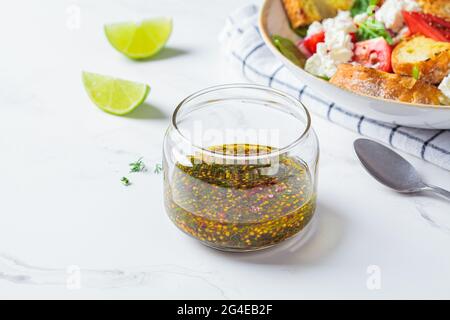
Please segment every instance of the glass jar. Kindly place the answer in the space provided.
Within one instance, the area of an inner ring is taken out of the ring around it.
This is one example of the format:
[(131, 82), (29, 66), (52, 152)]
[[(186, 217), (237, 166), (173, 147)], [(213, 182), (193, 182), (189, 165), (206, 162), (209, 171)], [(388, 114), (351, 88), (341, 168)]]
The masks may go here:
[(213, 248), (230, 251), (251, 251), (269, 247), (292, 237), (301, 231), (304, 236), (309, 229), (316, 206), (317, 174), (319, 148), (317, 138), (311, 126), (311, 120), (308, 110), (296, 99), (282, 92), (262, 86), (243, 84), (215, 86), (195, 93), (183, 100), (174, 111), (171, 124), (166, 132), (163, 149), (164, 187), (165, 206), (168, 216), (179, 229)]

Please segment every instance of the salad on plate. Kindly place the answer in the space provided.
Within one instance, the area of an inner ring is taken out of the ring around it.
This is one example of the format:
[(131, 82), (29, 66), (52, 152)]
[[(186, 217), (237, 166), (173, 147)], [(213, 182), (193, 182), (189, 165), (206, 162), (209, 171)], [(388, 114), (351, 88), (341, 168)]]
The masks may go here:
[(281, 53), (294, 63), (312, 75), (322, 78), (341, 88), (365, 95), (417, 104), (442, 105), (450, 105), (450, 0), (281, 0), (291, 26), (300, 39), (296, 43), (277, 35), (273, 35), (272, 40)]

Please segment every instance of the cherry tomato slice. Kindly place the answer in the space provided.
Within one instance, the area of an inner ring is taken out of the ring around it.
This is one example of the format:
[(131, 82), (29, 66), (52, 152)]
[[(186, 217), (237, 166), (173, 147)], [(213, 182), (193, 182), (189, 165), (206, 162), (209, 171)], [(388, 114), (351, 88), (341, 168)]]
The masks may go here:
[(436, 16), (434, 16), (430, 14), (419, 13), (419, 16), (424, 20), (431, 26), (438, 30), (449, 42), (450, 40), (450, 22), (446, 20)]
[(450, 29), (450, 22), (444, 19), (430, 14), (420, 13), (419, 14), (420, 16), (427, 21), (432, 23), (435, 24), (441, 25), (443, 27)]
[(355, 44), (354, 57), (354, 61), (366, 67), (373, 68), (387, 72), (391, 72), (391, 57), (392, 49), (385, 39), (381, 37), (377, 38), (358, 42)]
[[(433, 19), (431, 15), (427, 15), (415, 12), (402, 11), (403, 16), (406, 23), (411, 33), (414, 34), (418, 33), (437, 41), (450, 42), (450, 33), (446, 27), (447, 21), (443, 24), (439, 24), (439, 18), (433, 17)], [(434, 26), (437, 24), (438, 28)]]
[(307, 37), (303, 40), (303, 46), (312, 54), (316, 53), (317, 49), (317, 44), (325, 41), (325, 32), (323, 31), (318, 33), (317, 33)]

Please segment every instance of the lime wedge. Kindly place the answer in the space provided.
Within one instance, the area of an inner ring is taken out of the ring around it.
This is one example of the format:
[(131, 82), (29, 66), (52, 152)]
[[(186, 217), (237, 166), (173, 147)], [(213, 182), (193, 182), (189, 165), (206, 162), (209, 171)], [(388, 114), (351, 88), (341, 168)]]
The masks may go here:
[(163, 48), (170, 36), (172, 29), (172, 20), (169, 18), (157, 18), (145, 20), (139, 23), (131, 22), (118, 23), (105, 25), (105, 34), (112, 46), (120, 52), (133, 59), (143, 59), (153, 56)]
[(86, 72), (83, 72), (82, 77), (84, 86), (91, 100), (102, 110), (117, 115), (123, 115), (132, 111), (144, 102), (150, 90), (149, 86), (145, 84), (124, 80), (98, 74)]

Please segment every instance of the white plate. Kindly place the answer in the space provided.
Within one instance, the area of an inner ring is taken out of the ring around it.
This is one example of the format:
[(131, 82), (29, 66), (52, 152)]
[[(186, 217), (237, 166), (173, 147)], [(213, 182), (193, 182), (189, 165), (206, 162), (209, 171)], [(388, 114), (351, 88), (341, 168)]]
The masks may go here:
[(261, 33), (264, 40), (267, 45), (277, 58), (279, 58), (284, 64), (297, 77), (316, 92), (325, 98), (352, 111), (356, 112), (380, 121), (407, 126), (437, 129), (450, 129), (450, 106), (436, 106), (421, 104), (413, 104), (378, 98), (363, 95), (344, 90), (322, 79), (316, 77), (308, 73), (290, 61), (281, 54), (273, 44), (271, 40), (271, 35), (279, 35), (295, 41), (299, 38), (290, 28), (288, 19), (284, 11), (281, 0), (265, 0), (264, 4), (261, 10), (259, 22)]

